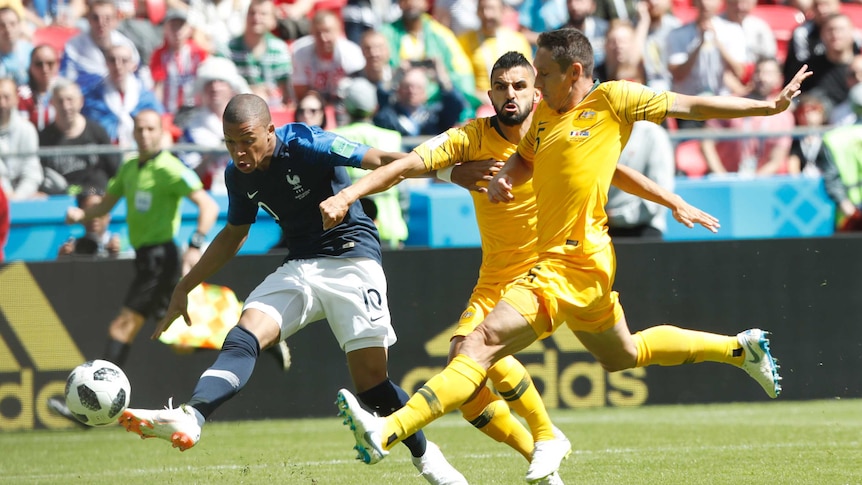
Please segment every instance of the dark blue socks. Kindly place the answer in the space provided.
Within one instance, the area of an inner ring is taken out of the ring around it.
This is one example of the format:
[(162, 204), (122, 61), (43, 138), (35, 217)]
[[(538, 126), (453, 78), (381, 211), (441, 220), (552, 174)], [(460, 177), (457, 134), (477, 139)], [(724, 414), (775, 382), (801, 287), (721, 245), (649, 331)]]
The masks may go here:
[[(381, 416), (387, 416), (407, 403), (409, 396), (405, 391), (388, 379), (387, 379), (380, 384), (364, 392), (358, 394), (357, 397), (374, 412)], [(402, 443), (407, 446), (413, 457), (420, 457), (425, 454), (427, 441), (423, 432), (420, 431), (402, 440)]]
[(187, 403), (195, 408), (206, 418), (217, 408), (236, 394), (249, 380), (260, 352), (259, 342), (254, 335), (242, 327), (236, 326), (227, 335), (217, 359), (213, 365), (203, 373), (194, 390), (192, 397)]

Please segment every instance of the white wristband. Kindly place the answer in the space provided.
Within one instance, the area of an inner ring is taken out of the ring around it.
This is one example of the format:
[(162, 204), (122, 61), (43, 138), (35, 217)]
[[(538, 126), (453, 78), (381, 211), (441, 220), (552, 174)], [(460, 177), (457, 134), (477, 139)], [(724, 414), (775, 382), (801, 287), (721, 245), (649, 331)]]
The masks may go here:
[(439, 180), (447, 182), (452, 183), (451, 177), (453, 169), (454, 169), (455, 165), (450, 166), (442, 169), (437, 170), (436, 176)]

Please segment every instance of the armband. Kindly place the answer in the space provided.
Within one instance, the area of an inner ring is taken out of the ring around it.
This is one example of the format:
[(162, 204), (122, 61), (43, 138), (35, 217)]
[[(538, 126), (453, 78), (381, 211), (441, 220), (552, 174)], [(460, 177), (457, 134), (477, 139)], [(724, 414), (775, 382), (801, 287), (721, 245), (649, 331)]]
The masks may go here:
[(436, 176), (439, 180), (447, 182), (452, 183), (451, 177), (453, 169), (454, 169), (455, 165), (451, 165), (451, 166), (437, 170), (436, 172)]
[(192, 234), (192, 235), (189, 241), (188, 246), (192, 248), (200, 249), (204, 244), (206, 240), (206, 236), (202, 233), (197, 231)]

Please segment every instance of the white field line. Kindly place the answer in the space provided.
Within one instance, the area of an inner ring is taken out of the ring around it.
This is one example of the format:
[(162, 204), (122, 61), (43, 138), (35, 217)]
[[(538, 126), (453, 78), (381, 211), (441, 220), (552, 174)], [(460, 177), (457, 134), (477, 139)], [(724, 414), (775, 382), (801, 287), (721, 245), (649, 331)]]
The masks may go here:
[[(308, 461), (299, 462), (260, 464), (230, 464), (207, 466), (162, 467), (158, 466), (150, 467), (127, 468), (121, 471), (96, 471), (84, 473), (78, 470), (72, 472), (49, 474), (29, 474), (7, 475), (0, 470), (0, 483), (25, 483), (39, 480), (50, 481), (68, 480), (73, 477), (77, 480), (121, 479), (136, 476), (150, 476), (154, 478), (159, 475), (209, 470), (277, 469), (298, 468), (331, 465), (342, 465), (356, 463), (355, 459)], [(704, 445), (692, 446), (688, 444), (679, 447), (609, 448), (601, 450), (573, 450), (573, 454), (586, 457), (593, 456), (627, 454), (654, 454), (703, 452), (712, 451), (726, 451), (776, 449), (810, 449), (812, 444), (808, 441), (748, 445)], [(477, 459), (507, 459), (513, 456), (507, 451), (496, 453), (475, 453), (459, 454), (460, 458)], [(837, 442), (818, 446), (820, 450), (835, 448), (858, 449), (862, 442)]]

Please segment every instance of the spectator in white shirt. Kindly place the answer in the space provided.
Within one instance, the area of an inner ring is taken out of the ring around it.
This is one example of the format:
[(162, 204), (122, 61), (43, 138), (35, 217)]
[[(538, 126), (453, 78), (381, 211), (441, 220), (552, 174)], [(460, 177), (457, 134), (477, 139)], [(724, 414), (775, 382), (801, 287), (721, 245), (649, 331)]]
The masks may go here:
[(314, 15), (311, 25), (311, 35), (297, 40), (293, 50), (293, 82), (296, 99), (300, 99), (310, 90), (318, 91), (331, 103), (337, 98), (340, 80), (365, 68), (365, 59), (361, 48), (356, 44), (345, 37), (342, 22), (334, 12), (323, 10)]

